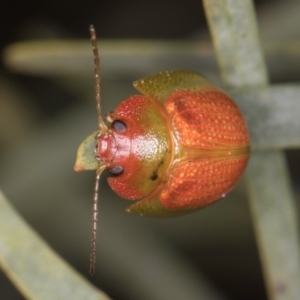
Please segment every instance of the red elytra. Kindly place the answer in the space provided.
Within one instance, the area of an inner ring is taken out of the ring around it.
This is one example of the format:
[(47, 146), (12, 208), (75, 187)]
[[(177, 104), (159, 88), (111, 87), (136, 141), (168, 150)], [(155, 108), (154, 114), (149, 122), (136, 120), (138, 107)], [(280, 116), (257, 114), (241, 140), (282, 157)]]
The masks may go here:
[(225, 196), (234, 186), (242, 175), (248, 161), (250, 149), (249, 135), (245, 121), (238, 107), (231, 98), (202, 75), (191, 71), (165, 71), (134, 82), (134, 87), (143, 94), (131, 96), (120, 103), (113, 113), (108, 114), (106, 124), (101, 118), (99, 61), (95, 30), (91, 27), (91, 34), (94, 48), (95, 60), (96, 98), (99, 117), (99, 129), (84, 140), (78, 149), (75, 171), (90, 170), (97, 170), (97, 176), (94, 199), (92, 256), (91, 261), (94, 266), (98, 193), (98, 181), (103, 170), (108, 169), (114, 175), (108, 179), (109, 186), (119, 195), (129, 200), (138, 200), (126, 210), (144, 215), (159, 217), (170, 217), (180, 215), (200, 209)]

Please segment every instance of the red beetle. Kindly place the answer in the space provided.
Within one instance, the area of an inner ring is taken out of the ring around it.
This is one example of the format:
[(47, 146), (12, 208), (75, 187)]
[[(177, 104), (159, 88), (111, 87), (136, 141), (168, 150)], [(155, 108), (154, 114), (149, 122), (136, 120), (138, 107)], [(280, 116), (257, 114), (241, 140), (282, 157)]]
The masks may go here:
[(107, 179), (110, 186), (121, 197), (131, 200), (138, 200), (126, 210), (154, 217), (173, 217), (200, 209), (225, 196), (234, 186), (242, 175), (248, 160), (250, 148), (249, 136), (246, 123), (238, 107), (231, 98), (202, 75), (188, 71), (166, 71), (136, 81), (132, 84), (143, 95), (133, 95), (121, 102), (113, 112), (107, 115), (107, 126), (101, 118), (99, 60), (95, 31), (91, 26), (91, 33), (95, 57), (96, 98), (99, 117), (99, 129), (84, 140), (78, 149), (75, 171), (96, 170), (97, 174), (94, 201), (92, 257), (95, 249), (96, 227), (99, 177), (104, 169), (108, 169), (113, 176)]

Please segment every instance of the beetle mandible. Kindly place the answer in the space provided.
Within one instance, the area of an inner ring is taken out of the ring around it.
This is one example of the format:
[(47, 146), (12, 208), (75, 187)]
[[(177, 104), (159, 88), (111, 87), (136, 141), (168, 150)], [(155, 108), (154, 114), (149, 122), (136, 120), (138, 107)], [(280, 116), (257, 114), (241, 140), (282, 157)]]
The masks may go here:
[(84, 140), (79, 147), (74, 171), (96, 170), (96, 181), (94, 194), (91, 263), (90, 273), (94, 273), (95, 263), (97, 207), (100, 174), (106, 169), (113, 175), (108, 180), (108, 184), (118, 195), (129, 200), (138, 200), (126, 210), (153, 217), (172, 217), (198, 210), (222, 198), (234, 187), (246, 167), (250, 151), (250, 141), (246, 123), (238, 107), (227, 94), (215, 86), (204, 76), (195, 72), (178, 70), (166, 71), (135, 81), (132, 85), (143, 95), (133, 95), (121, 102), (113, 112), (108, 114), (105, 123), (101, 115), (100, 94), (100, 67), (95, 28), (91, 26), (90, 31), (95, 63), (95, 89), (99, 128)]

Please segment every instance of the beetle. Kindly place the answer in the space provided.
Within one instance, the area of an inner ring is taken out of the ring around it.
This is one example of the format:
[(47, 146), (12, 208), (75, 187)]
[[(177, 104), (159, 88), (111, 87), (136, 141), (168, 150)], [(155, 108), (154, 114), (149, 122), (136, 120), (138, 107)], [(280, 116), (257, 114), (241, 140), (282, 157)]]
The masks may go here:
[(93, 210), (93, 227), (91, 261), (91, 273), (94, 273), (98, 192), (100, 175), (106, 168), (113, 176), (108, 178), (108, 184), (118, 195), (129, 200), (138, 200), (127, 211), (155, 217), (172, 217), (195, 211), (215, 202), (226, 195), (234, 187), (246, 167), (250, 151), (250, 141), (247, 126), (242, 114), (235, 102), (223, 91), (215, 86), (204, 76), (195, 72), (178, 70), (161, 72), (136, 81), (132, 85), (143, 94), (130, 96), (119, 104), (114, 111), (106, 116), (106, 121), (102, 119), (100, 100), (100, 68), (95, 29), (91, 25), (90, 30), (95, 62), (95, 86), (99, 128), (84, 140), (79, 147), (74, 171), (96, 170), (96, 180)]

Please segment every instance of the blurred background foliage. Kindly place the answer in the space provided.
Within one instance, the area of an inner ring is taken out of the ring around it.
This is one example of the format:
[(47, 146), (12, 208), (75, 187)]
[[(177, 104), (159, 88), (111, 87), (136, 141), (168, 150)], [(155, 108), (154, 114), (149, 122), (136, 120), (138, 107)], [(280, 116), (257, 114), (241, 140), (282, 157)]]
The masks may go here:
[[(97, 264), (96, 274), (92, 279), (88, 275), (92, 200), (95, 173), (76, 174), (72, 171), (77, 148), (82, 139), (97, 127), (93, 82), (93, 59), (88, 37), (88, 25), (95, 24), (99, 40), (102, 69), (102, 95), (104, 112), (109, 112), (122, 100), (135, 92), (131, 84), (134, 79), (168, 68), (193, 68), (193, 62), (184, 59), (185, 55), (169, 56), (167, 47), (158, 60), (155, 56), (155, 45), (162, 49), (165, 42), (176, 40), (175, 45), (187, 52), (186, 47), (198, 41), (205, 42), (199, 45), (201, 53), (195, 69), (220, 82), (202, 6), (199, 0), (89, 1), (12, 1), (2, 0), (0, 15), (0, 49), (3, 55), (0, 72), (0, 186), (11, 202), (26, 220), (61, 256), (81, 273), (115, 300), (136, 299), (183, 299), (187, 300), (200, 299), (267, 299), (243, 180), (225, 200), (194, 214), (170, 220), (149, 219), (125, 213), (124, 209), (129, 203), (115, 195), (108, 189), (105, 178), (101, 179)], [(290, 42), (300, 43), (300, 3), (290, 0), (256, 1), (258, 20), (272, 83), (299, 81), (300, 68), (299, 51), (286, 52), (279, 47), (270, 47), (270, 43), (286, 45)], [(70, 72), (64, 66), (48, 72), (30, 71), (47, 63), (51, 65), (51, 56), (47, 62), (38, 61), (39, 47), (31, 48), (32, 66), (21, 70), (8, 59), (6, 47), (12, 43), (39, 40), (53, 41), (53, 48), (60, 41), (71, 41), (66, 47), (70, 53)], [(286, 151), (299, 209), (300, 165), (299, 149)], [(10, 283), (2, 272), (0, 278), (1, 299), (24, 299)], [(139, 58), (139, 44), (126, 39), (144, 39), (150, 55)], [(84, 47), (78, 56), (73, 53)], [(127, 53), (122, 62), (122, 52)]]

